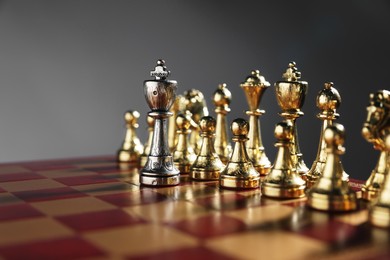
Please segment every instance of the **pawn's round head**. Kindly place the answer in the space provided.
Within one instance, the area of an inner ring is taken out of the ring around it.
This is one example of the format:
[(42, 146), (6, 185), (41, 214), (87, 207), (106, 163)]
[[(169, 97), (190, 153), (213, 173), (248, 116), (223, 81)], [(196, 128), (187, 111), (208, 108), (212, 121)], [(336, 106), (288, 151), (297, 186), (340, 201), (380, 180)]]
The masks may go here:
[(204, 116), (206, 117), (202, 117), (199, 122), (199, 125), (201, 132), (208, 133), (213, 133), (215, 132), (216, 122), (214, 118), (210, 116)]
[(341, 102), (341, 98), (339, 92), (333, 86), (333, 82), (326, 82), (324, 85), (324, 89), (319, 92), (317, 96), (317, 106), (320, 110), (324, 111), (325, 110), (336, 110), (339, 106)]
[(293, 137), (293, 126), (291, 122), (289, 121), (284, 121), (276, 124), (274, 132), (275, 138), (278, 140), (284, 140), (288, 141), (292, 139)]
[(334, 145), (332, 146), (340, 147), (344, 144), (345, 138), (345, 129), (343, 125), (336, 123), (335, 123), (332, 125), (327, 127), (324, 132), (324, 138), (325, 142), (329, 145)]
[(176, 125), (179, 130), (188, 130), (191, 126), (190, 120), (184, 115), (183, 114), (179, 114), (178, 116), (177, 114), (176, 121)]
[(217, 90), (214, 93), (213, 99), (215, 106), (226, 106), (230, 104), (232, 96), (230, 91), (228, 89), (226, 84), (224, 83), (219, 85)]
[(138, 121), (139, 116), (140, 118), (140, 113), (138, 111), (132, 110), (128, 110), (130, 111), (126, 111), (124, 115), (124, 118), (127, 124), (132, 125), (136, 125)]
[(249, 130), (249, 124), (246, 120), (241, 118), (237, 118), (232, 122), (231, 127), (232, 134), (235, 136), (245, 136), (248, 134)]
[(154, 125), (155, 119), (153, 117), (149, 116), (147, 116), (146, 120), (147, 124), (149, 127), (153, 127)]

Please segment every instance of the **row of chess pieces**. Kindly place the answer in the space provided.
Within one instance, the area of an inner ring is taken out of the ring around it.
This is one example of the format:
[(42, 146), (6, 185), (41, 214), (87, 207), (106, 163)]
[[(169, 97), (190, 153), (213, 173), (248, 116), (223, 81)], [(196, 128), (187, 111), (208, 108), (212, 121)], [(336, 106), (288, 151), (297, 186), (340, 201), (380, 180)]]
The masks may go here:
[[(317, 97), (317, 106), (321, 111), (317, 116), (323, 123), (317, 155), (310, 169), (304, 164), (298, 143), (296, 121), (303, 114), (301, 110), (307, 91), (308, 83), (300, 79), (301, 75), (294, 62), (290, 62), (282, 80), (274, 83), (278, 105), (283, 110), (280, 114), (284, 120), (276, 125), (274, 134), (278, 151), (273, 165), (268, 159), (262, 144), (260, 125), (260, 117), (265, 111), (258, 109), (263, 93), (271, 84), (255, 69), (240, 85), (245, 94), (249, 108), (247, 112), (248, 120), (238, 118), (233, 121), (230, 127), (232, 135), (233, 149), (228, 139), (228, 127), (226, 117), (230, 110), (231, 93), (224, 83), (219, 85), (213, 96), (216, 118), (209, 116), (204, 97), (200, 91), (192, 89), (176, 96), (177, 81), (167, 79), (170, 73), (167, 69), (163, 60), (158, 60), (155, 70), (150, 73), (154, 79), (144, 81), (145, 98), (151, 110), (147, 119), (149, 135), (144, 147), (136, 135), (137, 121), (140, 115), (137, 111), (129, 111), (125, 113), (127, 132), (122, 146), (118, 153), (118, 161), (142, 168), (140, 174), (140, 184), (148, 186), (172, 186), (180, 184), (179, 174), (188, 175), (193, 181), (218, 181), (221, 188), (232, 189), (253, 189), (260, 188), (263, 196), (280, 199), (287, 199), (307, 197), (307, 202), (310, 207), (321, 211), (341, 212), (357, 210), (359, 206), (356, 194), (349, 186), (349, 177), (344, 171), (340, 157), (344, 152), (345, 129), (342, 125), (334, 122), (339, 116), (336, 111), (341, 101), (340, 95), (330, 82), (325, 84), (324, 89), (320, 91)], [(389, 121), (390, 91), (381, 90), (370, 95), (367, 118), (362, 130), (363, 135), (380, 153), (379, 160), (371, 175), (362, 188), (362, 198), (370, 203), (369, 218), (373, 225), (383, 227), (390, 227), (390, 178), (387, 178), (390, 168), (390, 125)]]

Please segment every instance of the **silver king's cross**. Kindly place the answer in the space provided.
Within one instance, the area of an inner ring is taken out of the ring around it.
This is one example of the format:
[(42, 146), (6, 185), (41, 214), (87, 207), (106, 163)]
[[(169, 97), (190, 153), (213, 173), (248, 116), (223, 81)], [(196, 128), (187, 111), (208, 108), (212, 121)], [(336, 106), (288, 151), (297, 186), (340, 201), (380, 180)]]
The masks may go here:
[(163, 80), (167, 78), (170, 73), (170, 71), (168, 71), (165, 65), (165, 61), (160, 59), (160, 60), (157, 61), (157, 67), (156, 65), (155, 70), (150, 72), (150, 75), (158, 80)]

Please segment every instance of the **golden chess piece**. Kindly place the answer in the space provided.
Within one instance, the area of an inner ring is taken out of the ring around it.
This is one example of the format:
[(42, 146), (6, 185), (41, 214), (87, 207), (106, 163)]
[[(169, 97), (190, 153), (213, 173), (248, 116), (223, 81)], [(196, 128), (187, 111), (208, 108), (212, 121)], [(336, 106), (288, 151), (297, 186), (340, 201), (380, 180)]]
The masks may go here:
[(307, 93), (308, 83), (305, 81), (300, 81), (301, 75), (296, 66), (295, 62), (290, 62), (286, 71), (283, 75), (283, 81), (279, 81), (275, 83), (276, 96), (278, 104), (281, 108), (282, 112), (278, 114), (293, 124), (293, 129), (294, 133), (290, 148), (294, 159), (294, 163), (296, 167), (297, 172), (304, 178), (309, 170), (304, 162), (302, 153), (301, 153), (299, 144), (298, 139), (298, 134), (296, 122), (296, 118), (297, 119), (305, 114), (301, 110)]
[(140, 162), (140, 166), (143, 167), (144, 167), (147, 161), (148, 156), (150, 153), (151, 146), (153, 137), (154, 124), (154, 120), (155, 121), (153, 117), (147, 116), (146, 121), (147, 121), (148, 129), (148, 138), (145, 144), (144, 145), (144, 149), (142, 155), (141, 153)]
[(248, 135), (249, 140), (247, 142), (246, 147), (248, 154), (249, 158), (252, 162), (257, 171), (262, 175), (266, 175), (270, 171), (271, 163), (266, 155), (262, 142), (260, 123), (260, 116), (264, 114), (265, 110), (258, 109), (262, 97), (265, 91), (271, 84), (262, 76), (260, 74), (259, 70), (253, 70), (250, 75), (246, 78), (245, 82), (241, 83), (240, 86), (244, 91), (249, 106), (249, 110), (245, 113), (249, 116), (249, 123), (250, 127)]
[(343, 125), (335, 123), (332, 125), (327, 127), (324, 132), (324, 137), (327, 147), (326, 151), (327, 153), (324, 169), (322, 175), (316, 183), (308, 192), (308, 204), (311, 208), (324, 211), (339, 211), (339, 212), (355, 210), (357, 209), (357, 200), (356, 193), (349, 187), (348, 182), (343, 180), (343, 169), (340, 162), (340, 155), (344, 154), (345, 150), (343, 146), (345, 139), (345, 131)]
[(117, 160), (120, 162), (135, 164), (139, 164), (140, 155), (143, 153), (143, 146), (137, 136), (136, 132), (136, 128), (138, 128), (138, 119), (140, 116), (139, 112), (135, 111), (127, 111), (124, 115), (126, 126), (126, 131), (125, 138), (121, 147), (118, 152)]
[(173, 115), (169, 110), (175, 100), (177, 85), (176, 81), (167, 79), (170, 73), (167, 69), (163, 60), (158, 60), (154, 71), (150, 71), (150, 75), (155, 79), (144, 81), (144, 92), (147, 103), (151, 110), (148, 115), (154, 118), (154, 129), (151, 147), (146, 164), (140, 173), (140, 184), (150, 186), (170, 186), (179, 185), (180, 179), (179, 170), (174, 166), (172, 156), (169, 149), (167, 130), (168, 118)]
[[(341, 98), (339, 93), (336, 88), (334, 88), (332, 82), (326, 82), (323, 89), (318, 93), (316, 101), (317, 106), (321, 111), (317, 116), (318, 119), (322, 120), (322, 126), (320, 135), (320, 139), (318, 148), (317, 155), (313, 163), (311, 168), (307, 174), (306, 179), (306, 184), (308, 189), (313, 186), (321, 176), (323, 172), (326, 160), (327, 153), (326, 151), (327, 147), (326, 143), (324, 139), (324, 132), (327, 127), (333, 124), (333, 121), (339, 117), (339, 115), (336, 111), (341, 103)], [(348, 175), (343, 170), (343, 179), (348, 182)], [(344, 167), (341, 165), (342, 169)]]
[(189, 174), (190, 170), (190, 167), (194, 162), (196, 158), (196, 154), (194, 153), (193, 149), (189, 144), (188, 136), (191, 132), (190, 128), (191, 124), (190, 120), (187, 115), (180, 114), (176, 116), (177, 134), (177, 145), (173, 154), (173, 158), (174, 164), (179, 170), (181, 174)]
[[(387, 176), (390, 176), (390, 156), (387, 159), (387, 172), (385, 180), (383, 187), (379, 193), (377, 202), (375, 201), (369, 211), (369, 219), (370, 223), (376, 226), (384, 228), (390, 228), (390, 178)], [(390, 131), (387, 131), (385, 139), (385, 151), (390, 155)]]
[(216, 152), (219, 156), (223, 163), (226, 163), (229, 159), (232, 149), (228, 139), (227, 125), (226, 116), (230, 111), (229, 105), (231, 101), (231, 93), (227, 88), (226, 84), (220, 84), (217, 89), (214, 93), (213, 97), (214, 105), (216, 106), (215, 110), (216, 116), (216, 135), (214, 143), (214, 147)]
[(192, 121), (196, 123), (193, 124), (192, 131), (190, 135), (190, 144), (193, 148), (196, 154), (199, 153), (200, 148), (202, 140), (200, 136), (200, 130), (198, 125), (201, 118), (209, 115), (207, 106), (206, 101), (202, 92), (196, 89), (190, 89), (185, 91), (183, 97), (184, 95), (184, 105), (187, 114), (189, 112), (192, 116)]
[(231, 129), (233, 136), (232, 140), (235, 144), (232, 154), (225, 168), (222, 172), (220, 176), (219, 184), (222, 188), (245, 189), (249, 189), (258, 188), (260, 185), (260, 176), (259, 172), (257, 172), (249, 158), (247, 152), (245, 145), (248, 139), (247, 135), (249, 131), (250, 127), (248, 122), (244, 119), (238, 118), (233, 121), (231, 125)]
[(215, 151), (213, 143), (213, 139), (215, 135), (216, 122), (214, 118), (210, 116), (200, 118), (202, 119), (199, 122), (201, 141), (202, 139), (200, 150), (193, 164), (190, 168), (190, 177), (195, 180), (218, 180), (221, 172), (225, 166), (220, 159), (218, 155)]
[(177, 137), (176, 118), (178, 114), (183, 112), (184, 110), (184, 105), (185, 101), (183, 96), (181, 95), (177, 95), (175, 100), (170, 110), (172, 114), (168, 121), (168, 142), (171, 152), (173, 152), (176, 147), (177, 141)]
[(265, 178), (262, 184), (261, 190), (263, 195), (270, 197), (284, 199), (305, 197), (305, 182), (297, 171), (290, 149), (291, 143), (294, 137), (294, 127), (291, 121), (287, 120), (277, 124), (274, 133), (277, 140), (275, 145), (278, 149), (275, 161), (269, 173)]
[(364, 137), (368, 142), (372, 143), (375, 149), (380, 151), (379, 159), (370, 176), (362, 188), (362, 198), (369, 201), (375, 200), (383, 186), (386, 177), (388, 173), (388, 167), (389, 153), (385, 147), (385, 139), (390, 128), (390, 91), (386, 90), (381, 90), (373, 94), (370, 94), (370, 103), (367, 109), (367, 117), (362, 129), (362, 133)]

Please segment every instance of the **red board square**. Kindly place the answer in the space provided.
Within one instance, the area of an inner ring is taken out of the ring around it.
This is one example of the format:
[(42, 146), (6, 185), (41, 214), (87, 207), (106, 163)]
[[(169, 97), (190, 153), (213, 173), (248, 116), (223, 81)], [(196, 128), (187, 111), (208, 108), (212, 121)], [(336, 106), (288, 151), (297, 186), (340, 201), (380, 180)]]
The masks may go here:
[(42, 179), (46, 178), (38, 174), (31, 172), (24, 172), (22, 173), (14, 173), (4, 174), (0, 174), (0, 182), (20, 181), (30, 180), (37, 179)]
[(210, 250), (206, 248), (202, 247), (198, 247), (194, 248), (186, 248), (175, 250), (176, 251), (161, 252), (148, 255), (138, 256), (132, 256), (127, 259), (142, 260), (152, 260), (157, 259), (162, 260), (181, 259), (192, 260), (207, 259), (220, 260), (224, 260), (235, 259)]
[(82, 185), (93, 184), (101, 183), (118, 182), (118, 180), (103, 176), (99, 175), (88, 175), (84, 176), (68, 177), (57, 178), (53, 179), (63, 184), (70, 186)]
[(329, 220), (328, 222), (321, 224), (314, 224), (310, 225), (299, 232), (301, 234), (313, 238), (317, 239), (324, 242), (331, 243), (339, 243), (344, 244), (353, 237), (359, 233), (357, 227), (349, 224), (332, 220)]
[(120, 193), (104, 195), (96, 196), (98, 198), (115, 205), (121, 207), (131, 206), (136, 205), (143, 204), (147, 204), (159, 202), (168, 199), (165, 195), (155, 192), (151, 190), (147, 190), (143, 189), (145, 190), (141, 190), (138, 192), (134, 192)]
[(24, 164), (23, 167), (28, 168), (29, 170), (38, 171), (53, 170), (72, 169), (77, 167), (68, 164), (60, 163), (31, 163), (29, 164)]
[(86, 231), (121, 226), (137, 224), (142, 223), (146, 223), (142, 219), (132, 216), (119, 209), (115, 209), (113, 210), (109, 210), (97, 212), (92, 212), (73, 215), (63, 216), (55, 218), (60, 221), (64, 224), (72, 228), (77, 231)]
[(101, 167), (91, 167), (83, 168), (87, 171), (90, 171), (102, 174), (107, 173), (112, 173), (121, 172), (121, 169), (117, 166), (103, 166)]
[(38, 259), (42, 260), (49, 259), (54, 259), (58, 260), (65, 259), (77, 259), (81, 258), (104, 257), (105, 253), (91, 244), (79, 237), (74, 237), (70, 238), (65, 238), (53, 240), (42, 241), (16, 245), (12, 246), (8, 246), (0, 247), (0, 255), (7, 259)]
[(194, 219), (190, 219), (177, 222), (171, 225), (174, 227), (182, 231), (198, 237), (206, 239), (209, 238), (224, 235), (233, 233), (243, 231), (247, 229), (246, 225), (241, 221), (237, 219), (227, 216), (220, 214), (214, 214), (212, 215), (204, 216)]
[(88, 195), (80, 192), (69, 187), (64, 187), (60, 188), (47, 189), (39, 190), (25, 191), (15, 192), (11, 193), (13, 194), (17, 197), (27, 202), (33, 202), (49, 200), (72, 198), (79, 197), (88, 196)]
[(252, 196), (244, 196), (239, 194), (232, 193), (228, 194), (222, 194), (218, 196), (214, 196), (202, 198), (195, 199), (196, 204), (198, 204), (210, 209), (221, 211), (228, 210), (233, 210), (242, 209), (250, 207), (263, 206), (264, 202), (261, 198), (261, 194), (256, 194)]
[(0, 221), (12, 220), (16, 220), (20, 219), (44, 216), (44, 214), (40, 212), (28, 204), (17, 204), (15, 205), (9, 205), (0, 207)]
[(6, 190), (5, 190), (0, 187), (0, 193), (6, 192)]

